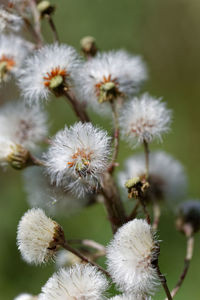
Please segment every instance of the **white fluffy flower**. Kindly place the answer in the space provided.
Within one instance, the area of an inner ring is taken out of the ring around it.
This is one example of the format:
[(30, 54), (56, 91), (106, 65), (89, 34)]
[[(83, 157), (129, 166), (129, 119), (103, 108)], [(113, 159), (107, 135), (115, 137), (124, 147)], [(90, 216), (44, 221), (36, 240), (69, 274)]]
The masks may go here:
[(38, 106), (28, 107), (22, 102), (13, 102), (10, 104), (8, 104), (1, 108), (0, 113), (0, 136), (7, 137), (14, 142), (21, 145), (30, 150), (35, 149), (38, 142), (42, 142), (46, 138), (48, 134), (47, 121), (47, 115), (42, 108)]
[(125, 294), (121, 294), (123, 295), (118, 295), (114, 297), (110, 298), (110, 300), (151, 300), (151, 297), (147, 297), (143, 295), (126, 294)]
[(56, 273), (47, 281), (46, 285), (42, 288), (42, 292), (40, 296), (39, 295), (39, 300), (63, 300), (61, 299), (71, 300), (75, 299), (80, 300), (85, 300), (83, 299), (92, 300), (100, 300), (104, 299), (103, 294), (108, 286), (107, 281), (103, 274), (98, 271), (96, 267), (91, 266), (89, 264), (85, 265), (76, 265), (69, 269), (62, 269), (57, 273)]
[(23, 94), (27, 101), (32, 102), (37, 102), (44, 99), (47, 100), (52, 90), (56, 93), (59, 93), (59, 88), (62, 87), (70, 88), (73, 84), (75, 77), (75, 71), (80, 64), (80, 60), (76, 51), (72, 46), (54, 44), (45, 46), (36, 52), (33, 56), (28, 58), (25, 62), (24, 68), (21, 72), (20, 77), (19, 84)]
[(155, 139), (161, 140), (161, 135), (169, 131), (169, 127), (171, 122), (171, 111), (166, 108), (166, 104), (159, 99), (155, 99), (146, 93), (139, 98), (136, 97), (125, 105), (120, 117), (120, 125), (122, 133), (122, 137), (126, 140), (132, 145), (137, 145), (145, 141), (148, 143)]
[(110, 100), (116, 100), (120, 96), (126, 97), (132, 95), (137, 91), (141, 83), (145, 80), (147, 76), (146, 72), (146, 68), (140, 56), (133, 56), (122, 50), (117, 51), (112, 51), (105, 53), (98, 53), (96, 57), (87, 61), (79, 72), (78, 77), (80, 84), (80, 91), (83, 98), (94, 108), (97, 113), (101, 107), (98, 103), (107, 102)]
[(87, 205), (89, 201), (88, 197), (84, 197), (76, 198), (67, 191), (65, 191), (63, 187), (58, 187), (54, 185), (56, 184), (51, 184), (49, 176), (45, 176), (43, 173), (43, 169), (38, 167), (34, 167), (28, 168), (24, 171), (24, 183), (25, 189), (28, 195), (28, 202), (31, 207), (38, 207), (42, 208), (46, 211), (51, 215), (62, 215), (66, 217), (77, 212), (82, 208)]
[(53, 257), (57, 249), (58, 244), (63, 241), (64, 237), (63, 232), (60, 226), (54, 221), (47, 217), (42, 209), (36, 209), (34, 208), (27, 211), (21, 219), (18, 226), (17, 237), (17, 241), (18, 247), (23, 257), (26, 262), (31, 263), (40, 264), (47, 261), (52, 257)]
[(96, 191), (102, 174), (108, 168), (108, 160), (110, 152), (110, 139), (105, 131), (96, 128), (90, 123), (83, 124), (79, 122), (69, 128), (65, 127), (65, 129), (58, 132), (52, 141), (52, 143), (45, 157), (46, 159), (47, 171), (51, 178), (52, 184), (54, 181), (58, 185), (63, 185), (66, 189), (70, 190), (79, 197), (84, 195), (86, 193)]
[(129, 293), (140, 294), (147, 294), (152, 293), (157, 285), (157, 273), (151, 262), (157, 258), (155, 241), (151, 231), (151, 226), (144, 220), (135, 219), (127, 223), (118, 230), (110, 244), (107, 248), (107, 259), (108, 269), (114, 281), (120, 289), (121, 291)]
[(7, 29), (14, 31), (18, 31), (20, 30), (23, 23), (22, 18), (20, 16), (13, 14), (12, 14), (8, 12), (1, 6), (0, 7), (0, 31), (1, 33)]
[(33, 45), (20, 37), (13, 35), (9, 34), (11, 35), (0, 35), (0, 83), (3, 81), (7, 81), (10, 77), (11, 74), (18, 76), (20, 68), (25, 58), (28, 54), (33, 48)]
[(9, 161), (9, 157), (16, 151), (18, 146), (9, 139), (8, 138), (0, 137), (0, 165), (3, 166), (7, 165)]
[(19, 295), (13, 300), (36, 300), (39, 298), (36, 296), (34, 296), (30, 294), (24, 293)]
[(55, 260), (56, 266), (59, 270), (62, 267), (72, 267), (70, 266), (74, 265), (78, 263), (81, 263), (81, 259), (72, 253), (64, 249), (58, 252), (56, 256), (56, 262)]
[[(163, 199), (170, 200), (174, 200), (182, 198), (185, 196), (187, 188), (187, 178), (185, 173), (184, 168), (181, 163), (168, 154), (163, 151), (156, 151), (151, 153), (150, 152), (149, 163), (149, 180), (151, 185), (150, 188), (150, 194), (146, 195), (154, 198), (154, 199), (159, 200)], [(145, 158), (143, 154), (139, 154), (133, 156), (126, 160), (125, 165), (125, 170), (118, 173), (118, 180), (121, 187), (125, 188), (125, 182), (131, 178), (136, 177), (143, 178), (146, 172), (145, 163)]]

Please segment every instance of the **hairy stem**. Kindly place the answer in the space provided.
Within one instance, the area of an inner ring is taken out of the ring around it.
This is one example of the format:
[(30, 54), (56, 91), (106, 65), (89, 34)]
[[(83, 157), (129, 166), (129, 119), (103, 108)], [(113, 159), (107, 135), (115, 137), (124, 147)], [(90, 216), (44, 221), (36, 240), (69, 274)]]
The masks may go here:
[(83, 104), (78, 101), (74, 94), (70, 91), (68, 91), (65, 87), (64, 90), (64, 94), (66, 98), (67, 98), (73, 109), (78, 118), (83, 122), (90, 122), (90, 120), (85, 110), (85, 108)]
[(166, 278), (165, 277), (161, 272), (159, 267), (157, 264), (156, 269), (157, 273), (159, 277), (160, 281), (167, 296), (167, 298), (165, 299), (172, 300), (172, 297), (168, 287)]
[(109, 174), (108, 172), (104, 174), (102, 188), (102, 193), (104, 196), (104, 202), (107, 212), (109, 220), (110, 221), (113, 233), (115, 233), (119, 227), (121, 227), (126, 221), (126, 217), (123, 205), (119, 196), (119, 193), (116, 187), (116, 185), (110, 173)]
[(182, 285), (185, 278), (187, 274), (190, 264), (193, 255), (194, 243), (194, 239), (193, 235), (189, 236), (188, 235), (187, 239), (186, 256), (184, 262), (184, 267), (179, 279), (175, 287), (171, 292), (172, 298), (175, 296)]
[(57, 30), (54, 22), (51, 16), (52, 15), (46, 14), (45, 16), (48, 21), (49, 24), (53, 35), (54, 41), (55, 42), (59, 42), (59, 38)]
[(114, 134), (113, 138), (114, 144), (114, 149), (111, 163), (111, 167), (109, 168), (109, 172), (111, 173), (113, 172), (116, 165), (116, 161), (118, 156), (119, 148), (119, 139), (120, 135), (119, 126), (119, 119), (117, 106), (115, 102), (111, 102), (112, 112), (114, 127)]
[(105, 275), (110, 277), (110, 274), (104, 269), (99, 265), (98, 264), (94, 262), (89, 260), (86, 256), (82, 255), (82, 253), (76, 249), (75, 249), (72, 247), (66, 242), (60, 246), (64, 247), (63, 248), (69, 251), (78, 257), (83, 261), (92, 265), (96, 267), (105, 274)]

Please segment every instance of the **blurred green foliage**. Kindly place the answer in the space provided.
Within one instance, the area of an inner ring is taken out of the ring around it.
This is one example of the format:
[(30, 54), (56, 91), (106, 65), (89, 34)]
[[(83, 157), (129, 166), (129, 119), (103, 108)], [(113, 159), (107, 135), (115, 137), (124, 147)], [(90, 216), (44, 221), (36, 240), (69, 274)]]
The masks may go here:
[[(160, 145), (153, 145), (152, 148), (162, 148), (172, 154), (185, 165), (189, 178), (189, 196), (195, 198), (199, 197), (199, 161), (200, 143), (199, 139), (200, 123), (199, 113), (200, 77), (200, 0), (169, 0), (165, 1), (155, 0), (150, 1), (146, 0), (135, 1), (130, 0), (60, 0), (55, 1), (57, 8), (54, 18), (57, 26), (61, 41), (72, 45), (79, 49), (79, 40), (86, 35), (95, 36), (100, 50), (124, 48), (133, 53), (141, 54), (147, 63), (149, 71), (149, 80), (143, 88), (154, 95), (163, 97), (174, 112), (174, 119), (171, 133), (164, 138), (164, 143)], [(1, 238), (0, 255), (0, 299), (7, 300), (12, 299), (21, 292), (39, 293), (40, 289), (54, 270), (54, 264), (38, 267), (30, 266), (23, 262), (16, 247), (16, 229), (19, 220), (28, 207), (23, 189), (20, 172), (10, 170), (0, 173), (0, 234)], [(185, 241), (183, 236), (175, 231), (173, 214), (164, 210), (159, 233), (161, 244), (160, 267), (167, 276), (169, 287), (173, 287), (182, 269), (185, 250)], [(79, 214), (68, 219), (58, 219), (65, 229), (68, 238), (92, 238), (105, 244), (111, 239), (111, 232), (104, 209), (100, 204), (84, 210)], [(177, 300), (200, 300), (199, 280), (200, 250), (200, 234), (197, 233), (194, 258), (183, 286), (176, 297)], [(76, 120), (67, 104), (61, 99), (56, 99), (47, 105), (51, 127), (51, 135), (66, 124), (70, 124)], [(111, 122), (92, 114), (92, 120), (110, 131)], [(123, 161), (132, 151), (122, 143), (119, 160), (122, 168)], [(48, 42), (52, 41), (52, 36), (47, 24), (43, 21), (43, 29)], [(164, 299), (164, 294), (161, 288), (154, 298), (157, 300)]]

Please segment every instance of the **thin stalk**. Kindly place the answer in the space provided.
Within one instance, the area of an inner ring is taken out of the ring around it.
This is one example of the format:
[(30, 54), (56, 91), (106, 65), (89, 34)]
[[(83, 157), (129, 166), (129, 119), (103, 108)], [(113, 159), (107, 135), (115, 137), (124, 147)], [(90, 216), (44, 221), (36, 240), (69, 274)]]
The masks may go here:
[(113, 172), (116, 165), (116, 161), (118, 156), (119, 148), (119, 139), (120, 135), (119, 124), (119, 120), (118, 111), (117, 107), (116, 102), (111, 102), (112, 112), (113, 121), (114, 125), (114, 134), (113, 138), (114, 144), (114, 149), (111, 163), (111, 167), (109, 168), (109, 172), (111, 173)]
[(128, 217), (127, 220), (129, 221), (135, 219), (135, 218), (137, 215), (138, 209), (140, 205), (140, 201), (138, 199), (137, 202), (134, 207), (131, 213)]
[(87, 239), (79, 240), (81, 239), (72, 239), (74, 240), (69, 240), (67, 241), (69, 245), (70, 244), (81, 244), (81, 245), (89, 247), (99, 251), (101, 251), (105, 253), (105, 248), (104, 246), (100, 244), (95, 241)]
[(86, 256), (82, 255), (82, 253), (76, 249), (75, 249), (72, 247), (66, 242), (60, 246), (64, 247), (63, 248), (69, 251), (78, 257), (83, 261), (92, 265), (96, 267), (101, 271), (107, 276), (110, 277), (110, 274), (104, 269), (99, 265), (98, 264), (94, 262), (89, 260)]
[(151, 220), (150, 215), (146, 207), (146, 205), (145, 200), (144, 202), (142, 198), (139, 198), (140, 203), (142, 207), (146, 220), (149, 225), (151, 225)]
[(54, 41), (55, 42), (59, 42), (59, 38), (57, 29), (56, 28), (55, 24), (51, 16), (52, 15), (46, 14), (45, 16), (48, 21), (49, 24), (53, 35)]
[(148, 143), (144, 140), (143, 145), (144, 145), (145, 159), (146, 174), (146, 179), (148, 179), (149, 175), (149, 147)]
[(90, 120), (85, 110), (85, 108), (83, 104), (78, 101), (74, 94), (70, 91), (68, 91), (65, 87), (64, 89), (64, 96), (67, 98), (73, 109), (78, 118), (83, 122), (90, 122)]
[(31, 166), (31, 165), (36, 166), (45, 166), (45, 163), (34, 156), (30, 153), (29, 156), (29, 160), (28, 165)]
[(107, 211), (108, 217), (109, 220), (112, 228), (113, 233), (115, 233), (119, 227), (121, 227), (126, 221), (126, 217), (123, 205), (119, 195), (119, 191), (118, 191), (115, 183), (110, 173), (106, 172), (103, 177), (102, 188), (102, 193), (104, 196), (104, 204)]
[(154, 218), (152, 226), (152, 229), (156, 231), (158, 228), (159, 223), (161, 214), (160, 205), (156, 202), (158, 201), (154, 201), (153, 204), (153, 214)]
[(186, 255), (184, 262), (184, 266), (183, 270), (175, 287), (171, 292), (172, 298), (176, 295), (182, 285), (185, 278), (187, 274), (190, 264), (193, 255), (194, 243), (194, 238), (192, 234), (191, 236), (187, 237)]
[(30, 21), (24, 16), (22, 17), (27, 29), (32, 36), (35, 41), (35, 42), (38, 46), (39, 48), (42, 45), (41, 42), (40, 38), (35, 30), (35, 29)]
[(157, 273), (159, 277), (160, 281), (167, 296), (167, 298), (165, 299), (172, 300), (172, 297), (168, 287), (166, 278), (165, 277), (161, 272), (159, 267), (157, 264), (156, 269)]
[(37, 9), (37, 2), (34, 0), (29, 0), (30, 5), (32, 12), (34, 23), (34, 28), (38, 38), (38, 47), (41, 47), (43, 44), (43, 38), (41, 32), (40, 15)]

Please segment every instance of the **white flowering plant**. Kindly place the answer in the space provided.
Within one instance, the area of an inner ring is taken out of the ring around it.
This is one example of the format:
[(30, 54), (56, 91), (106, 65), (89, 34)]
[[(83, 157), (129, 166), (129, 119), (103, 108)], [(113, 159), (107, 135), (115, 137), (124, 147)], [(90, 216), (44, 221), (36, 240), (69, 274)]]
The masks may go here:
[[(173, 113), (162, 98), (157, 99), (146, 93), (140, 95), (140, 87), (148, 77), (146, 65), (141, 57), (133, 55), (124, 50), (103, 52), (99, 51), (94, 38), (88, 36), (81, 40), (82, 56), (72, 46), (61, 43), (53, 19), (55, 8), (49, 1), (21, 0), (12, 0), (7, 6), (0, 6), (0, 88), (6, 88), (8, 81), (13, 80), (20, 90), (21, 98), (0, 107), (0, 166), (5, 169), (10, 167), (23, 172), (24, 183), (30, 208), (19, 221), (17, 232), (17, 245), (23, 259), (30, 264), (40, 265), (51, 260), (55, 261), (58, 271), (51, 276), (38, 295), (23, 293), (17, 296), (16, 300), (62, 300), (66, 299), (87, 300), (109, 299), (144, 300), (152, 299), (161, 284), (168, 300), (173, 299), (181, 287), (188, 270), (193, 253), (194, 235), (200, 228), (200, 201), (193, 200), (180, 203), (187, 195), (187, 177), (181, 163), (163, 151), (150, 151), (150, 144), (155, 140), (162, 142), (164, 134), (169, 132)], [(177, 212), (176, 228), (186, 236), (186, 255), (183, 272), (171, 292), (165, 277), (159, 267), (160, 241), (157, 235), (163, 204), (168, 208), (175, 207)], [(46, 214), (67, 216), (98, 202), (104, 205), (113, 233), (113, 238), (107, 246), (86, 238), (82, 240), (68, 240), (61, 225)], [(77, 122), (61, 129), (52, 138), (48, 137), (48, 119), (44, 105), (53, 96), (58, 98), (63, 97), (69, 102), (77, 118)], [(117, 171), (120, 138), (126, 141), (134, 153), (136, 146), (142, 145), (144, 150), (142, 154), (134, 154), (125, 160), (125, 169), (117, 173), (117, 182), (114, 175)], [(92, 108), (95, 112), (112, 120), (113, 137), (91, 122), (87, 108)], [(45, 18), (48, 22), (54, 39), (53, 44), (46, 44), (41, 30), (41, 24)], [(106, 258), (107, 269), (101, 266), (97, 260), (102, 257)], [(108, 290), (111, 284), (115, 285), (115, 295), (109, 294)], [(31, 41), (24, 39), (24, 29), (28, 29)], [(40, 146), (45, 143), (45, 148)]]

